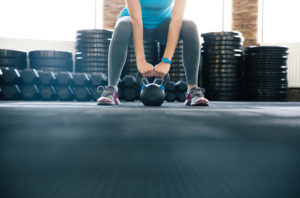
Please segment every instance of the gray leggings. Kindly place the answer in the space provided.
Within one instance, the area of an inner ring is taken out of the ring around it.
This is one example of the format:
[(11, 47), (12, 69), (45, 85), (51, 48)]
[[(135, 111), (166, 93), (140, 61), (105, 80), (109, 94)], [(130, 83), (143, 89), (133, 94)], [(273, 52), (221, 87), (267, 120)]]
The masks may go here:
[[(132, 30), (132, 26), (130, 16), (120, 17), (116, 24), (109, 49), (108, 70), (108, 84), (111, 86), (115, 86), (118, 84), (122, 70), (126, 60), (127, 55), (127, 51), (128, 45), (133, 45)], [(179, 38), (179, 40), (183, 40), (183, 58), (186, 77), (188, 84), (193, 85), (197, 85), (200, 57), (200, 45), (199, 36), (196, 25), (193, 21), (189, 20), (183, 20)], [(155, 40), (161, 43), (165, 44), (168, 36), (169, 26), (171, 20), (172, 19), (168, 18), (155, 29), (143, 29), (143, 40)]]

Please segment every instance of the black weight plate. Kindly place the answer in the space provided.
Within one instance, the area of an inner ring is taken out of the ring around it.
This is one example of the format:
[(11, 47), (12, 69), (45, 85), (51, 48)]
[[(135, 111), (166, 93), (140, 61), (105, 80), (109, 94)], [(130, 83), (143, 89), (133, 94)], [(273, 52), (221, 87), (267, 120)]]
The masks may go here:
[(237, 59), (211, 59), (205, 60), (204, 58), (203, 63), (205, 65), (210, 65), (225, 64), (241, 64), (242, 62), (241, 60)]
[(261, 70), (259, 69), (264, 70), (286, 70), (287, 68), (287, 66), (279, 64), (246, 64), (245, 70), (246, 68), (246, 70), (250, 69), (249, 70), (254, 69)]
[(65, 59), (69, 60), (72, 59), (72, 54), (71, 52), (59, 51), (43, 50), (39, 50), (37, 51), (33, 51), (29, 52), (29, 57), (30, 59), (43, 58), (52, 58)]
[(0, 60), (2, 57), (7, 58), (15, 58), (26, 59), (27, 57), (27, 53), (22, 51), (12, 50), (4, 49), (0, 49)]
[(78, 61), (77, 63), (82, 66), (93, 67), (101, 67), (106, 66), (107, 68), (108, 62), (90, 62), (82, 61)]
[(217, 97), (236, 97), (236, 98), (240, 97), (241, 94), (238, 92), (232, 92), (222, 91), (222, 92), (220, 91), (216, 92), (218, 91), (213, 91), (209, 92), (211, 91), (207, 89), (207, 93), (206, 96), (208, 97), (212, 97), (216, 98)]
[(35, 67), (31, 67), (31, 68), (39, 70), (48, 71), (58, 72), (63, 71), (72, 71), (72, 67), (70, 65), (69, 67), (61, 66), (54, 67), (48, 66), (33, 66)]
[(107, 34), (100, 34), (96, 33), (98, 34), (77, 34), (76, 37), (77, 40), (80, 40), (88, 38), (95, 39), (111, 39), (111, 36), (113, 35)]
[(259, 59), (264, 58), (268, 59), (271, 58), (269, 59), (276, 58), (274, 59), (281, 58), (286, 59), (288, 58), (288, 54), (279, 53), (275, 54), (277, 53), (245, 53), (245, 57), (248, 58), (261, 58)]
[(205, 75), (209, 78), (230, 78), (234, 77), (232, 78), (238, 78), (236, 77), (240, 76), (240, 74), (232, 73), (206, 73)]
[(238, 101), (239, 99), (239, 97), (232, 97), (228, 96), (230, 97), (222, 96), (224, 97), (214, 97), (208, 98), (209, 100), (214, 101)]
[(82, 70), (83, 72), (92, 73), (99, 73), (99, 72), (107, 74), (108, 71), (100, 68), (91, 68), (87, 67), (89, 68), (84, 68), (84, 70)]
[(84, 42), (78, 42), (76, 43), (76, 47), (77, 49), (84, 48), (103, 48), (108, 49), (109, 45), (110, 45), (110, 41), (104, 41), (104, 40), (101, 42), (99, 42), (95, 43), (97, 42), (92, 43)]
[(211, 41), (206, 41), (202, 44), (204, 45), (208, 45), (221, 46), (243, 46), (243, 42), (239, 41), (215, 41), (209, 40)]
[(203, 46), (202, 50), (206, 51), (204, 50), (208, 49), (213, 50), (242, 50), (243, 48), (243, 46), (238, 45), (234, 46), (224, 45), (211, 45), (203, 44)]
[(279, 57), (266, 57), (250, 56), (246, 56), (245, 59), (247, 61), (254, 61), (259, 62), (263, 61), (261, 62), (268, 61), (285, 61), (289, 58), (285, 56)]
[(224, 55), (219, 55), (207, 54), (203, 54), (203, 59), (242, 59), (242, 58), (241, 54)]
[(18, 68), (19, 69), (26, 68), (27, 64), (27, 60), (23, 58), (7, 58), (1, 57), (0, 60), (0, 66), (3, 67), (5, 66), (10, 67)]
[(242, 54), (242, 50), (236, 49), (228, 50), (224, 50), (220, 49), (222, 50), (208, 49), (206, 49), (201, 51), (203, 52), (201, 53), (206, 54), (216, 54), (220, 55), (231, 54)]
[(246, 75), (251, 75), (249, 76), (255, 75), (253, 76), (258, 75), (268, 75), (272, 76), (272, 75), (276, 76), (283, 75), (287, 75), (287, 72), (285, 71), (256, 71), (258, 70), (254, 71), (251, 71), (247, 70), (246, 73)]
[(108, 54), (109, 51), (108, 48), (77, 48), (76, 51), (78, 53), (99, 53)]
[(229, 84), (234, 83), (232, 84), (240, 83), (240, 78), (236, 77), (233, 77), (229, 78), (207, 78), (207, 83), (220, 84)]
[(81, 62), (79, 61), (92, 62), (108, 62), (108, 57), (104, 58), (98, 57), (94, 58), (90, 57), (76, 57), (76, 61), (77, 61)]
[(208, 88), (207, 86), (207, 91), (208, 89), (210, 93), (217, 92), (222, 92), (220, 93), (224, 92), (237, 93), (239, 94), (241, 89), (240, 87), (217, 87), (209, 86)]
[(83, 57), (87, 58), (89, 57), (93, 58), (100, 57), (104, 58), (105, 56), (107, 59), (108, 55), (109, 54), (103, 53), (91, 53), (77, 52), (75, 55), (75, 57)]
[(241, 68), (241, 66), (237, 64), (211, 64), (207, 65), (207, 68), (218, 69), (226, 69), (226, 68), (230, 69)]
[(250, 46), (246, 48), (246, 51), (287, 51), (288, 49), (287, 47), (281, 46)]
[(235, 31), (228, 32), (222, 31), (224, 32), (210, 32), (201, 34), (202, 37), (211, 36), (241, 36), (242, 34), (241, 32)]
[(113, 32), (113, 30), (107, 29), (84, 29), (82, 30), (78, 30), (77, 33), (80, 34), (110, 34), (110, 36)]
[(240, 69), (239, 68), (229, 69), (228, 68), (224, 69), (219, 69), (209, 68), (205, 70), (205, 72), (212, 73), (236, 73), (240, 72)]
[(99, 44), (106, 43), (110, 43), (110, 40), (106, 39), (91, 38), (78, 38), (77, 41), (77, 43), (81, 43), (79, 44), (86, 43), (101, 43)]
[(240, 36), (208, 36), (204, 37), (204, 39), (205, 43), (207, 41), (234, 41), (243, 42), (244, 40), (244, 38)]
[(59, 59), (51, 58), (45, 58), (43, 59), (30, 59), (30, 64), (31, 68), (33, 66), (39, 65), (37, 66), (69, 66), (73, 64), (72, 61), (72, 60)]
[(245, 60), (246, 65), (261, 64), (271, 64), (283, 66), (281, 65), (287, 65), (287, 61), (285, 60), (270, 60), (272, 59), (268, 60), (251, 60), (247, 59), (249, 60)]

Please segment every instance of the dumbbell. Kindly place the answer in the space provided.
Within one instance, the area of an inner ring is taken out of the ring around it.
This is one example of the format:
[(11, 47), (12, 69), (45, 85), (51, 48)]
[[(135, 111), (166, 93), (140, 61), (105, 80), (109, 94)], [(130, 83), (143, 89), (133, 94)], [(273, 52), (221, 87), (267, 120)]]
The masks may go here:
[(89, 89), (91, 93), (91, 96), (92, 100), (96, 101), (101, 95), (103, 93), (99, 90), (101, 92), (98, 92), (98, 87), (94, 86), (95, 87), (90, 87)]
[(35, 84), (31, 85), (27, 84), (29, 85), (21, 85), (20, 88), (22, 94), (22, 98), (25, 100), (36, 100), (40, 99), (40, 93), (38, 88)]
[(50, 71), (38, 71), (39, 78), (40, 80), (40, 84), (43, 85), (56, 85), (57, 81), (56, 83), (56, 77), (54, 73)]
[(171, 91), (167, 92), (166, 93), (166, 94), (165, 98), (167, 102), (174, 102), (176, 100), (176, 96), (175, 92), (169, 92)]
[(169, 82), (166, 86), (166, 92), (170, 92), (168, 91), (173, 92), (174, 92), (176, 87), (175, 86), (175, 82), (173, 81), (169, 81)]
[(10, 85), (19, 84), (20, 82), (20, 74), (18, 70), (17, 69), (5, 68), (1, 68), (0, 70), (2, 75), (0, 75), (0, 83), (3, 84)]
[(87, 74), (85, 73), (73, 73), (74, 85), (77, 86), (88, 86), (90, 84), (90, 80)]
[(137, 95), (138, 94), (136, 89), (133, 87), (131, 88), (125, 88), (122, 90), (122, 94), (123, 98), (127, 101), (134, 101), (136, 99)]
[(50, 85), (44, 85), (39, 87), (40, 95), (41, 99), (44, 100), (49, 100), (54, 101), (52, 100), (57, 100), (57, 95), (56, 91), (54, 87)]
[[(38, 72), (34, 69), (23, 69), (25, 70), (21, 70), (20, 73), (21, 82), (22, 84), (31, 85), (36, 85), (40, 84), (40, 81)], [(34, 87), (33, 89), (35, 89)]]
[(135, 76), (129, 75), (125, 75), (123, 79), (122, 80), (123, 83), (125, 87), (130, 88), (136, 87), (138, 84)]
[(74, 93), (71, 87), (69, 86), (59, 86), (55, 87), (57, 94), (59, 100), (66, 101), (70, 101), (74, 100)]
[(18, 85), (3, 85), (2, 88), (2, 95), (3, 99), (8, 100), (16, 100), (21, 99), (21, 91)]
[(92, 96), (91, 97), (91, 93), (88, 87), (80, 86), (75, 87), (73, 88), (74, 94), (75, 99), (78, 101), (90, 101)]
[(178, 81), (175, 83), (175, 85), (176, 91), (180, 91), (181, 92), (185, 91), (186, 92), (187, 91), (187, 87), (188, 87), (186, 82), (184, 81), (180, 81), (182, 80)]
[(184, 102), (186, 99), (186, 92), (184, 91), (177, 91), (176, 94), (176, 100), (179, 102)]
[(60, 73), (56, 73), (55, 78), (56, 76), (58, 86), (72, 86), (74, 84), (74, 80), (72, 74), (69, 72), (58, 72)]
[(100, 86), (104, 86), (107, 85), (107, 76), (103, 73), (92, 73), (94, 74), (89, 74), (90, 85), (91, 87), (98, 86), (96, 87)]

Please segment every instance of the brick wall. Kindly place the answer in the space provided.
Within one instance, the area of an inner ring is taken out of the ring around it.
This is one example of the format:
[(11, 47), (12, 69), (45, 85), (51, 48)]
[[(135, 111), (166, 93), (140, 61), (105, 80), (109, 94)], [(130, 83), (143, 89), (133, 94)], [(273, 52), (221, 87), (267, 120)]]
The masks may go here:
[(242, 32), (242, 33), (245, 38), (245, 46), (256, 45), (257, 45), (257, 40), (258, 18), (258, 0), (232, 0), (232, 28), (233, 30)]
[(103, 0), (103, 28), (106, 29), (113, 29), (115, 25), (117, 19), (120, 12), (125, 6), (125, 0)]

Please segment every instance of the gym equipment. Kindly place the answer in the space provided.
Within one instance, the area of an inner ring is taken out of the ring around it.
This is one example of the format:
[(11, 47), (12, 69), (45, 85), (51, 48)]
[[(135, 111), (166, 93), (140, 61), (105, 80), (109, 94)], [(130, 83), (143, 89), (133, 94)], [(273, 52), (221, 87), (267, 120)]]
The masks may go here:
[(36, 100), (40, 99), (40, 93), (38, 87), (35, 85), (22, 85), (21, 87), (20, 85), (20, 89), (22, 94), (22, 99), (27, 100)]
[(77, 86), (88, 86), (90, 82), (88, 75), (85, 73), (73, 73), (72, 77), (73, 75), (74, 85)]
[(175, 83), (174, 81), (169, 81), (167, 85), (166, 86), (166, 91), (169, 92), (174, 92), (176, 88)]
[(58, 86), (56, 87), (55, 87), (59, 100), (66, 101), (70, 101), (74, 100), (74, 94), (73, 89), (69, 86)]
[(176, 93), (174, 92), (166, 92), (165, 99), (167, 102), (174, 102), (176, 99)]
[(32, 85), (35, 84), (37, 84), (35, 85), (40, 84), (40, 81), (38, 72), (34, 69), (23, 69), (25, 70), (21, 70), (20, 73), (21, 82), (24, 84), (28, 84)]
[(18, 85), (14, 85), (12, 84), (10, 85), (3, 85), (2, 88), (2, 95), (5, 100), (16, 100), (21, 99), (21, 93), (20, 89)]
[(39, 78), (40, 80), (40, 84), (43, 85), (56, 85), (57, 81), (56, 80), (55, 74), (53, 72), (47, 71), (38, 71)]
[(182, 91), (177, 91), (176, 94), (176, 100), (179, 102), (184, 102), (186, 99), (186, 92)]
[(0, 80), (1, 84), (16, 84), (20, 83), (20, 74), (18, 70), (17, 69), (9, 68), (5, 67), (7, 68), (0, 68), (0, 73), (3, 75), (0, 75)]
[(74, 96), (77, 101), (90, 101), (91, 99), (91, 93), (88, 87), (82, 86), (78, 86), (73, 88)]
[(0, 49), (0, 67), (6, 67), (18, 69), (25, 69), (27, 66), (27, 53), (25, 52), (13, 50), (4, 49)]
[(44, 100), (50, 100), (48, 101), (52, 100), (51, 101), (57, 100), (57, 94), (55, 88), (52, 86), (46, 86), (48, 85), (44, 86), (45, 85), (39, 87), (40, 95), (41, 99)]
[(76, 57), (75, 61), (76, 65), (75, 68), (76, 72), (102, 72), (107, 74), (108, 70), (108, 51), (111, 37), (113, 32), (111, 30), (99, 29), (93, 29), (89, 30), (78, 30), (76, 38)]
[(129, 88), (137, 86), (137, 84), (138, 84), (135, 76), (129, 75), (125, 75), (125, 76), (122, 81), (123, 81), (125, 87)]
[(91, 73), (93, 74), (88, 74), (89, 79), (90, 81), (90, 85), (93, 86), (103, 86), (107, 85), (107, 75), (103, 73)]
[[(204, 41), (201, 52), (202, 60), (202, 66), (199, 68), (202, 68), (201, 79), (199, 77), (199, 84), (201, 84), (201, 80), (203, 80), (203, 86), (206, 90), (206, 97), (211, 100), (222, 100), (225, 98), (227, 99), (231, 97), (231, 101), (239, 100), (243, 98), (243, 91), (242, 93), (244, 83), (243, 70), (243, 57), (242, 52), (244, 39), (241, 33), (233, 31), (234, 32), (213, 32), (202, 34)], [(227, 92), (222, 92), (225, 86), (226, 88)], [(229, 86), (233, 88), (228, 89)]]
[(147, 78), (143, 78), (141, 74), (138, 71), (137, 75), (137, 79), (139, 83), (141, 86), (140, 99), (146, 107), (147, 106), (161, 106), (165, 98), (165, 87), (168, 83), (170, 79), (170, 78), (169, 74), (166, 75), (164, 79), (160, 78), (155, 78), (154, 82), (150, 84)]
[(69, 72), (60, 72), (55, 75), (58, 83), (58, 85), (63, 86), (67, 85), (72, 86), (74, 84), (74, 80), (72, 74)]
[(187, 90), (187, 83), (185, 81), (179, 80), (181, 81), (177, 81), (175, 84), (175, 90), (178, 91), (186, 92)]
[(263, 101), (285, 101), (287, 98), (287, 90), (288, 86), (287, 75), (287, 62), (288, 48), (281, 46), (251, 46), (246, 48), (245, 61), (245, 72), (246, 96), (246, 100)]

